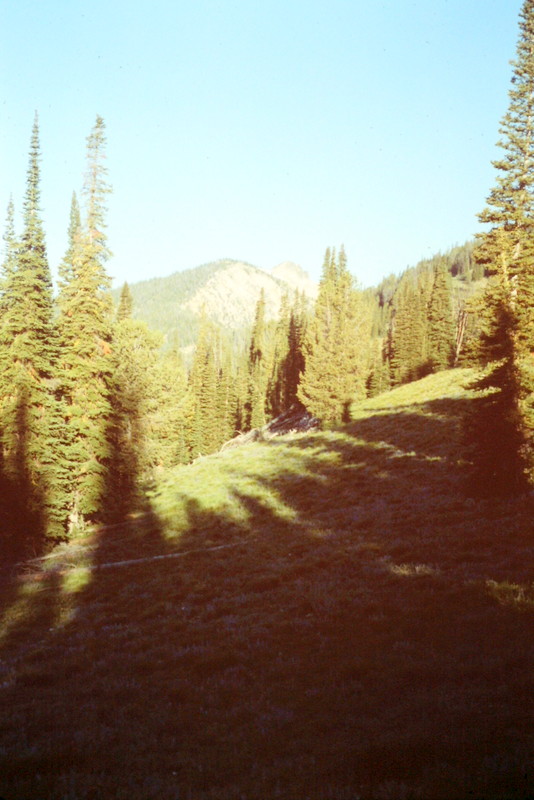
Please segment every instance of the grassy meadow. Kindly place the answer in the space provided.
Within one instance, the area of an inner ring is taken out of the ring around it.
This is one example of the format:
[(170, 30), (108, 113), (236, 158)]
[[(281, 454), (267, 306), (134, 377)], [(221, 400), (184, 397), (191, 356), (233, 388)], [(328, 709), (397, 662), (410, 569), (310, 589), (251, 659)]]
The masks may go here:
[(6, 800), (308, 800), (444, 800), (464, 798), (522, 799), (534, 796), (534, 600), (532, 503), (528, 500), (478, 500), (465, 493), (469, 467), (462, 445), (462, 418), (477, 402), (469, 370), (454, 370), (425, 378), (354, 407), (352, 423), (338, 428), (255, 443), (206, 458), (163, 476), (148, 498), (146, 509), (119, 525), (96, 531), (1, 577), (0, 680), (0, 796)]

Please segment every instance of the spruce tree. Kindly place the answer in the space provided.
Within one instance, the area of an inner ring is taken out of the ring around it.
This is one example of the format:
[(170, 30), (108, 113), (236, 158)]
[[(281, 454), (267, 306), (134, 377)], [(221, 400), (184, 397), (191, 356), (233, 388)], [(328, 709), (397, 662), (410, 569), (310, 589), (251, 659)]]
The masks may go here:
[(0, 320), (4, 308), (4, 304), (7, 300), (6, 289), (11, 276), (15, 270), (17, 265), (17, 244), (14, 217), (14, 204), (11, 197), (7, 209), (5, 229), (3, 237), (5, 243), (4, 248), (4, 257), (2, 263), (0, 274)]
[(156, 470), (173, 466), (179, 463), (188, 463), (191, 457), (190, 446), (190, 432), (192, 428), (193, 410), (192, 395), (188, 388), (187, 374), (178, 343), (175, 338), (154, 362), (152, 388), (148, 401), (147, 424), (148, 433), (147, 446), (147, 456), (150, 470)]
[(67, 424), (68, 445), (65, 449), (65, 463), (71, 477), (71, 492), (69, 502), (69, 529), (82, 526), (86, 520), (102, 510), (111, 453), (110, 435), (113, 361), (112, 344), (112, 299), (109, 291), (111, 282), (104, 267), (110, 253), (105, 232), (105, 197), (111, 191), (106, 179), (104, 122), (97, 116), (96, 124), (87, 141), (87, 170), (83, 191), (86, 203), (86, 224), (77, 225), (75, 212), (71, 208), (70, 241), (62, 268), (62, 278), (58, 299), (62, 393)]
[(148, 477), (149, 469), (153, 464), (149, 445), (152, 399), (160, 390), (156, 383), (158, 376), (157, 363), (163, 336), (159, 332), (151, 331), (145, 323), (128, 315), (117, 321), (114, 327), (112, 344), (113, 366), (111, 381), (111, 401), (112, 413), (107, 433), (110, 449), (103, 507), (107, 519), (122, 519), (129, 512), (141, 506), (141, 482)]
[(60, 424), (54, 384), (57, 350), (57, 342), (53, 319), (52, 281), (47, 259), (45, 238), (40, 209), (40, 152), (38, 119), (36, 114), (32, 131), (23, 218), (23, 230), (19, 242), (15, 243), (11, 208), (8, 215), (7, 250), (4, 266), (4, 280), (0, 326), (0, 410), (3, 468), (12, 481), (22, 516), (29, 513), (36, 527), (38, 519), (42, 532), (54, 537), (61, 535), (61, 499), (58, 495), (58, 443), (57, 432)]
[(190, 434), (190, 447), (193, 458), (214, 452), (221, 442), (218, 420), (218, 387), (220, 366), (219, 359), (219, 337), (213, 326), (203, 314), (192, 367), (189, 379), (189, 389), (192, 401), (192, 414)]
[(289, 351), (290, 308), (288, 295), (284, 294), (282, 298), (278, 321), (275, 327), (273, 349), (272, 364), (267, 387), (267, 406), (270, 416), (275, 417), (287, 409), (287, 394), (288, 390), (287, 383), (286, 365)]
[(265, 312), (265, 294), (263, 288), (256, 305), (255, 315), (249, 350), (249, 381), (246, 423), (247, 429), (260, 428), (266, 423), (266, 415), (265, 410), (268, 374), (267, 342)]
[[(475, 257), (490, 277), (484, 305), (484, 328), (481, 339), (480, 354), (483, 363), (493, 365), (488, 387), (498, 396), (487, 405), (483, 429), (478, 431), (478, 440), (485, 453), (486, 474), (493, 474), (493, 485), (514, 491), (523, 483), (526, 473), (534, 478), (533, 455), (534, 423), (534, 367), (532, 361), (534, 346), (534, 0), (525, 0), (520, 13), (516, 61), (512, 61), (513, 71), (508, 110), (501, 122), (500, 131), (502, 137), (498, 144), (504, 152), (503, 157), (493, 162), (498, 174), (495, 185), (479, 218), (488, 227), (479, 236)], [(505, 450), (510, 451), (510, 458), (502, 458)]]
[(64, 256), (58, 267), (59, 286), (61, 287), (69, 283), (73, 279), (74, 260), (79, 241), (81, 234), (81, 216), (80, 209), (76, 193), (72, 193), (69, 223), (67, 234), (68, 238), (68, 245)]
[(297, 398), (297, 391), (304, 365), (303, 345), (305, 325), (305, 302), (298, 293), (291, 306), (288, 294), (283, 296), (278, 322), (275, 327), (272, 360), (267, 389), (267, 408), (270, 416), (275, 417), (286, 411), (293, 405), (299, 402)]
[(453, 323), (452, 312), (451, 277), (445, 262), (441, 261), (435, 264), (432, 288), (428, 305), (428, 356), (430, 369), (435, 372), (449, 368), (452, 362), (455, 332)]
[(123, 320), (131, 318), (133, 307), (133, 298), (128, 283), (125, 282), (122, 288), (117, 313), (117, 321), (119, 322)]
[(298, 392), (298, 398), (309, 412), (328, 424), (348, 419), (350, 406), (353, 401), (365, 396), (365, 386), (367, 378), (370, 320), (363, 303), (361, 293), (356, 291), (352, 277), (348, 271), (344, 251), (342, 247), (337, 258), (334, 251), (326, 250), (318, 296), (313, 317), (308, 328), (304, 347), (305, 365)]

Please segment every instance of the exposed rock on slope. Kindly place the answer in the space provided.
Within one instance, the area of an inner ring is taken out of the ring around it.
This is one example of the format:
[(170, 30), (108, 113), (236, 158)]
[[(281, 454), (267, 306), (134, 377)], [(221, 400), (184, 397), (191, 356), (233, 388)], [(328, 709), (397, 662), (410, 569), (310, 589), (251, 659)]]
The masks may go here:
[(246, 433), (240, 434), (227, 442), (222, 446), (221, 451), (231, 449), (255, 441), (261, 441), (271, 439), (285, 434), (294, 433), (303, 433), (320, 427), (320, 421), (309, 413), (301, 406), (296, 404), (279, 416), (261, 428), (256, 428)]
[(308, 273), (298, 265), (290, 261), (285, 261), (274, 267), (271, 271), (271, 275), (280, 280), (295, 290), (302, 292), (309, 297), (315, 299), (318, 291), (318, 285), (310, 279)]
[[(282, 298), (285, 293), (303, 292), (311, 300), (315, 299), (318, 287), (299, 266), (290, 262), (280, 264), (269, 273), (241, 261), (225, 259), (163, 277), (132, 284), (130, 288), (134, 301), (134, 315), (152, 327), (168, 335), (176, 334), (183, 348), (195, 343), (200, 318), (203, 311), (209, 319), (225, 328), (228, 332), (246, 330), (253, 321), (256, 305), (262, 290), (265, 294), (267, 318), (276, 318), (279, 312)], [(114, 292), (117, 301), (119, 289)]]
[(226, 268), (218, 271), (196, 293), (185, 305), (187, 309), (199, 315), (204, 311), (209, 318), (222, 325), (229, 327), (238, 327), (252, 323), (257, 301), (263, 289), (265, 294), (266, 308), (266, 318), (273, 318), (278, 314), (282, 297), (287, 288), (281, 282), (270, 275), (254, 267), (241, 262), (231, 262)]

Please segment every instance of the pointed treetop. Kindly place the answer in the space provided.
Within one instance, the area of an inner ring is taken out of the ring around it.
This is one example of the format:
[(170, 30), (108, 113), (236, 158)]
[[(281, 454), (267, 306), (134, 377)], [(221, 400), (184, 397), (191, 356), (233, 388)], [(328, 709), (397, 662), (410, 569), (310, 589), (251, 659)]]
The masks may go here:
[(35, 114), (31, 138), (26, 190), (24, 204), (24, 218), (25, 228), (31, 227), (40, 210), (39, 206), (40, 198), (40, 149), (38, 115), (36, 111)]
[(86, 221), (89, 238), (98, 253), (98, 257), (101, 262), (105, 262), (112, 256), (107, 244), (107, 237), (105, 233), (106, 223), (106, 209), (105, 197), (113, 191), (107, 180), (107, 169), (105, 165), (105, 149), (106, 145), (105, 126), (103, 118), (97, 115), (95, 124), (90, 134), (87, 138), (87, 170), (83, 189), (86, 205), (87, 217)]
[(120, 322), (126, 319), (130, 319), (132, 317), (133, 303), (133, 298), (128, 284), (126, 281), (122, 287), (117, 314), (117, 321)]

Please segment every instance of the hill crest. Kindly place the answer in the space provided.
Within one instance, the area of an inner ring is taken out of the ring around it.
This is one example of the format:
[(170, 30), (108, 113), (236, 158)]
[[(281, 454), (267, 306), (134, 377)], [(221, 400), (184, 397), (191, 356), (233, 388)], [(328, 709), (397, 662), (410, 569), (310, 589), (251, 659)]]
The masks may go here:
[[(284, 294), (294, 295), (297, 290), (312, 300), (316, 298), (317, 286), (303, 269), (292, 262), (283, 262), (268, 272), (243, 261), (231, 259), (223, 259), (164, 277), (152, 279), (131, 284), (130, 289), (134, 302), (134, 316), (144, 321), (152, 328), (160, 330), (168, 336), (176, 333), (182, 346), (186, 346), (194, 342), (200, 318), (203, 312), (212, 321), (230, 331), (239, 331), (252, 325), (256, 304), (263, 290), (265, 297), (267, 319), (277, 318)], [(113, 293), (118, 297), (118, 289)]]

